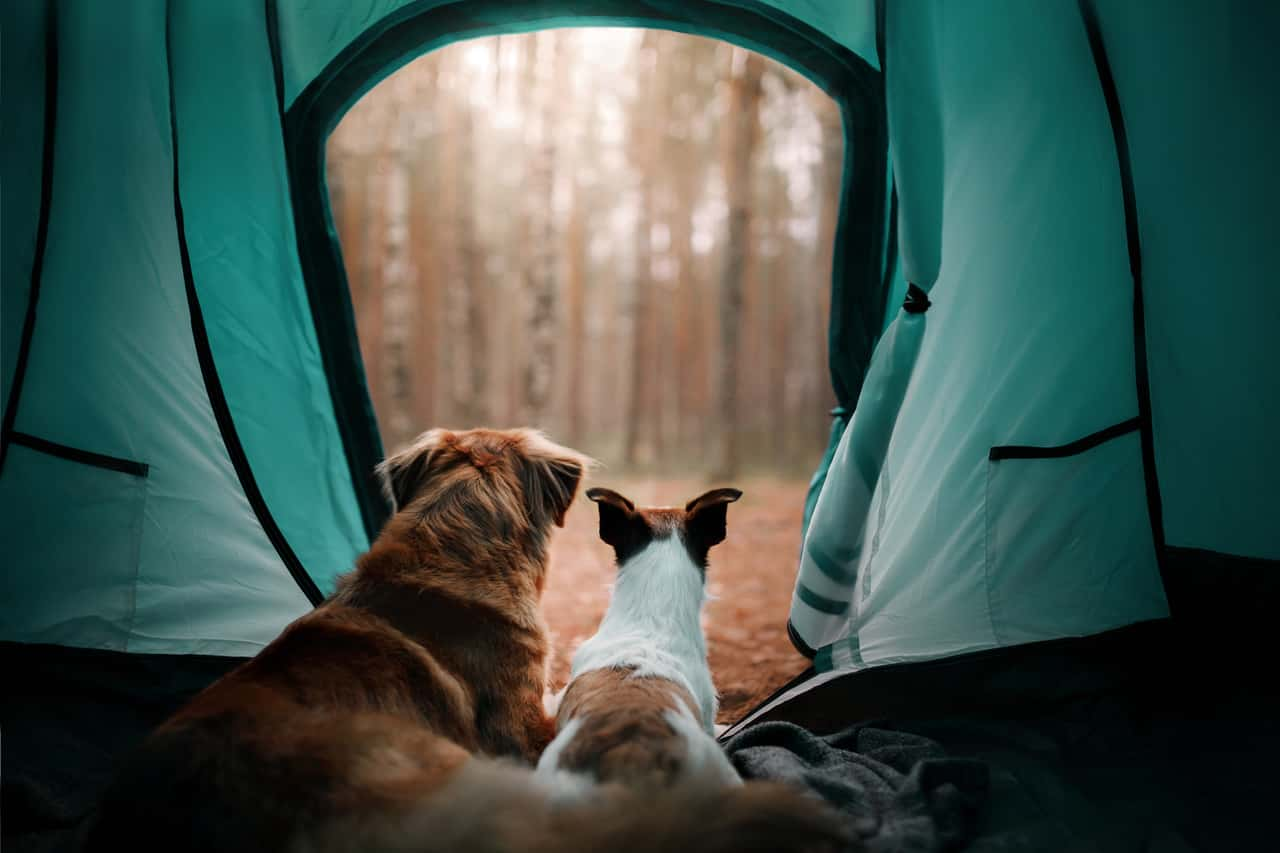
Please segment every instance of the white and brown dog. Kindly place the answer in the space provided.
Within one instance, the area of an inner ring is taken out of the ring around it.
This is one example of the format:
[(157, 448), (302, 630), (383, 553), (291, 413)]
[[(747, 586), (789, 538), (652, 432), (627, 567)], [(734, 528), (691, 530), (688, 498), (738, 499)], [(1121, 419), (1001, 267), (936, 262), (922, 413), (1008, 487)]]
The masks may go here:
[(420, 853), (612, 850), (627, 853), (668, 848), (709, 850), (838, 849), (846, 832), (818, 803), (789, 801), (772, 788), (728, 802), (698, 793), (644, 799), (615, 785), (569, 805), (531, 767), (555, 732), (543, 708), (548, 642), (540, 604), (547, 569), (549, 531), (563, 521), (587, 464), (585, 457), (530, 430), (432, 431), (379, 466), (396, 513), (328, 600), (296, 621), (255, 657), (213, 684), (160, 726), (124, 766), (98, 808), (85, 849), (211, 853), (290, 850), (299, 853)]
[(636, 508), (632, 501), (614, 491), (597, 487), (586, 493), (598, 506), (600, 536), (616, 553), (617, 577), (609, 607), (595, 635), (575, 650), (568, 686), (549, 702), (557, 716), (558, 734), (539, 762), (540, 773), (579, 773), (597, 781), (619, 781), (669, 786), (684, 781), (709, 786), (740, 785), (742, 780), (714, 738), (717, 695), (709, 670), (702, 620), (708, 550), (725, 539), (727, 506), (741, 497), (739, 489), (719, 488), (689, 501), (684, 508)]

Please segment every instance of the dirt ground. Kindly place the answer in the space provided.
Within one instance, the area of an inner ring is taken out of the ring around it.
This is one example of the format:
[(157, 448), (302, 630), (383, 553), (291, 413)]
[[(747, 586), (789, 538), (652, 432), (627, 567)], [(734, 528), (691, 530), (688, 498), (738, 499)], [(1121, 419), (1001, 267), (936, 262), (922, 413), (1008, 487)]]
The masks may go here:
[[(706, 607), (704, 623), (713, 678), (721, 696), (719, 722), (728, 723), (736, 720), (809, 664), (793, 649), (785, 632), (799, 549), (799, 532), (806, 484), (799, 480), (747, 479), (733, 483), (745, 492), (742, 499), (728, 507), (727, 540), (711, 550), (708, 571), (708, 589), (712, 599)], [(573, 650), (594, 632), (606, 608), (615, 570), (612, 550), (598, 538), (596, 505), (580, 495), (567, 517), (565, 528), (554, 532), (550, 576), (543, 600), (553, 640), (552, 689), (558, 689), (565, 683)], [(614, 478), (597, 471), (588, 485), (606, 486), (625, 494), (638, 505), (680, 505), (714, 485), (698, 480)]]

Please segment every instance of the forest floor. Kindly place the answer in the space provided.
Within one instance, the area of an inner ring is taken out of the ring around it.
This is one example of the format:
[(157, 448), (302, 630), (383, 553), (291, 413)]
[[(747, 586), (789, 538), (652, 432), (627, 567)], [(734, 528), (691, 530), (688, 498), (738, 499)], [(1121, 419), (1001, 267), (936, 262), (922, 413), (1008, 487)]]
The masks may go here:
[[(704, 619), (712, 675), (720, 694), (719, 723), (732, 723), (809, 664), (793, 649), (787, 636), (786, 625), (799, 552), (802, 511), (807, 483), (802, 480), (747, 478), (735, 482), (745, 495), (728, 509), (727, 540), (711, 550), (707, 577), (709, 597)], [(550, 575), (544, 597), (544, 607), (552, 634), (553, 652), (551, 688), (557, 691), (566, 681), (573, 651), (595, 631), (607, 605), (615, 571), (612, 549), (599, 539), (596, 506), (580, 495), (566, 518), (566, 527), (553, 533)], [(713, 486), (697, 479), (613, 477), (598, 472), (588, 485), (605, 485), (629, 497), (639, 506), (680, 505)]]

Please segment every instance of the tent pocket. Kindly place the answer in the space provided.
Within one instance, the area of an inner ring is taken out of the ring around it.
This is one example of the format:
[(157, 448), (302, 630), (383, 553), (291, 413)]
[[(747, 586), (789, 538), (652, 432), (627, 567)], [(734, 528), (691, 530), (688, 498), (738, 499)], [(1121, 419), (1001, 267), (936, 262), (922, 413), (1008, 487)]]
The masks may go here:
[[(7, 508), (0, 525), (5, 570), (0, 573), (0, 639), (125, 650), (131, 626), (148, 483), (146, 464), (82, 451), (18, 433), (14, 437), (0, 482), (0, 501)], [(92, 615), (83, 613), (86, 599), (95, 602)]]
[(993, 447), (987, 470), (985, 551), (986, 585), (992, 632), (1002, 645), (1094, 633), (1138, 621), (1166, 616), (1168, 612), (1156, 560), (1148, 511), (1140, 441), (1135, 420), (1059, 448)]

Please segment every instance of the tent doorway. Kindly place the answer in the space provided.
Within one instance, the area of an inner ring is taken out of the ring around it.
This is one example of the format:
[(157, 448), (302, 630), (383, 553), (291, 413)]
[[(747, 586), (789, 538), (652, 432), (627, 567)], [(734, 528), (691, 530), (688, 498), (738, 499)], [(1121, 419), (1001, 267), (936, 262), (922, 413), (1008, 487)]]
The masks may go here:
[[(726, 693), (723, 716), (730, 721), (804, 666), (780, 629), (788, 607), (808, 478), (822, 458), (834, 396), (827, 368), (826, 334), (844, 143), (839, 104), (802, 75), (775, 60), (723, 41), (654, 29), (593, 28), (550, 30), (457, 42), (407, 63), (349, 109), (327, 142), (326, 167), (330, 208), (341, 248), (368, 386), (383, 446), (390, 451), (431, 426), (534, 425), (603, 462), (594, 479), (649, 504), (681, 503), (714, 483), (734, 483), (748, 494), (734, 510), (729, 541), (712, 553), (711, 655)], [(572, 649), (593, 631), (607, 601), (613, 558), (595, 532), (595, 507), (583, 501), (558, 539), (546, 604), (556, 641), (555, 677), (564, 678)]]

